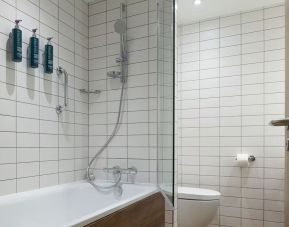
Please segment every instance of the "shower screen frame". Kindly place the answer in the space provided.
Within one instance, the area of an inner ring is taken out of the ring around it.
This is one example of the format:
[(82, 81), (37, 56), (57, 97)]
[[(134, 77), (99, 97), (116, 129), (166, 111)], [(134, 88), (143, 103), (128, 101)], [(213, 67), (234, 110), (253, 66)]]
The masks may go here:
[[(288, 62), (289, 56), (289, 21), (288, 23), (289, 17), (289, 0), (285, 0), (285, 53), (285, 104), (285, 117), (288, 118), (289, 116), (289, 60)], [(285, 227), (289, 227), (289, 152), (285, 150), (285, 175), (284, 206), (284, 221)], [(289, 137), (289, 130), (285, 130), (285, 140), (288, 141)]]

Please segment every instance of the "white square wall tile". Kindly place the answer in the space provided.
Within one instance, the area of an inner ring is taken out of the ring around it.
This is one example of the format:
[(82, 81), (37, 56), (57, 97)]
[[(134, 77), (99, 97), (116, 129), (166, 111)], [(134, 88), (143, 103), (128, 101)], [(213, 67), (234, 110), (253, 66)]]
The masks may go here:
[(219, 20), (217, 19), (213, 19), (215, 20), (210, 20), (201, 22), (200, 25), (200, 29), (201, 31), (205, 31), (215, 29), (219, 27)]
[(21, 178), (24, 177), (34, 176), (39, 175), (39, 162), (32, 162), (30, 163), (21, 163), (17, 164), (17, 177)]
[(264, 11), (265, 19), (267, 19), (277, 17), (283, 16), (285, 13), (285, 9), (284, 5), (281, 5), (279, 6), (267, 8)]
[(6, 180), (4, 181), (0, 181), (0, 195), (4, 195), (14, 193), (16, 192), (16, 180)]
[(21, 178), (17, 180), (17, 188), (18, 192), (22, 192), (27, 191), (34, 190), (39, 188), (39, 176), (35, 176), (37, 177), (33, 177)]

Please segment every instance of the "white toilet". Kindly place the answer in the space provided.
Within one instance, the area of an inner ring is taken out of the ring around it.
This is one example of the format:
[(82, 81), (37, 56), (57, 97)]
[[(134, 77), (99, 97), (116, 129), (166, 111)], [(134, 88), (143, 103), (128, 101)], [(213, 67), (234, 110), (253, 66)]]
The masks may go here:
[(178, 187), (178, 227), (206, 227), (212, 220), (215, 216), (219, 205), (219, 201), (221, 194), (217, 191), (206, 189), (196, 188), (182, 187)]

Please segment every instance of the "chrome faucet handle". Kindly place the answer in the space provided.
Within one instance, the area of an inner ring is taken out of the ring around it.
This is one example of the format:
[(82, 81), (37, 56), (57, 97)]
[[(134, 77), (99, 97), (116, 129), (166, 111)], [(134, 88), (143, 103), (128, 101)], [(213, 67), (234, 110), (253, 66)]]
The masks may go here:
[(128, 173), (134, 175), (136, 175), (138, 172), (137, 168), (133, 166), (129, 168), (128, 169)]
[(115, 166), (111, 168), (106, 168), (102, 169), (105, 171), (103, 172), (112, 173), (115, 175), (116, 174), (121, 174), (122, 173), (122, 169), (118, 166)]
[(117, 57), (116, 59), (116, 63), (118, 63), (127, 62), (128, 60), (128, 56), (127, 55), (129, 54), (125, 53), (124, 54), (123, 53), (121, 57)]
[(107, 173), (112, 173), (114, 182), (115, 182), (115, 186), (118, 186), (120, 183), (122, 179), (122, 170), (119, 166), (115, 166), (111, 168), (104, 168), (103, 170)]
[(136, 167), (131, 167), (127, 169), (121, 169), (121, 170), (123, 174), (127, 174), (136, 175), (138, 171)]
[(139, 172), (138, 171), (136, 167), (131, 167), (127, 169), (123, 169), (118, 166), (115, 166), (111, 168), (106, 168), (102, 169), (104, 170), (104, 172), (116, 174), (122, 173), (123, 174), (128, 174), (135, 175)]
[(132, 183), (134, 184), (135, 182), (138, 171), (136, 167), (133, 166), (125, 170), (128, 175), (128, 180)]
[(107, 71), (107, 76), (110, 78), (114, 79), (122, 77), (121, 76), (121, 72), (115, 71), (109, 71), (108, 73)]
[(122, 58), (118, 57), (116, 59), (116, 63), (121, 63), (122, 62)]

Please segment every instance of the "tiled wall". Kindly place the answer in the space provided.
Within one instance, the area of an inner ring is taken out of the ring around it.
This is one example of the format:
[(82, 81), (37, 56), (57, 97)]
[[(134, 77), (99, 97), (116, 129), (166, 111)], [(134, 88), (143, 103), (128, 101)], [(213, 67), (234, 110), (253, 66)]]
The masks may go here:
[[(68, 182), (82, 178), (88, 163), (88, 97), (78, 91), (82, 88), (88, 88), (88, 5), (79, 0), (0, 0), (0, 129), (0, 195), (34, 189), (45, 186)], [(69, 104), (67, 110), (58, 117), (55, 111), (56, 104), (63, 102), (63, 89), (62, 82), (59, 86), (56, 73), (49, 75), (44, 74), (42, 64), (35, 70), (27, 67), (27, 49), (32, 28), (38, 28), (37, 32), (40, 37), (40, 48), (42, 56), (46, 38), (53, 35), (54, 55), (54, 63), (55, 69), (59, 64), (69, 72)], [(23, 32), (23, 51), (24, 57), (23, 62), (14, 64), (11, 60), (8, 38), (16, 18), (22, 19), (21, 28)]]
[[(118, 134), (101, 156), (96, 162), (97, 175), (100, 177), (106, 177), (101, 168), (118, 165), (123, 168), (134, 166), (139, 170), (136, 180), (139, 182), (156, 182), (157, 158), (157, 152), (156, 148), (157, 142), (157, 73), (156, 61), (157, 57), (156, 44), (156, 18), (156, 4), (155, 0), (127, 0), (127, 42), (129, 55), (128, 70), (128, 86), (125, 98), (125, 104), (123, 117), (121, 126)], [(119, 79), (111, 79), (107, 77), (107, 72), (114, 70), (119, 72), (120, 68), (115, 61), (120, 52), (119, 35), (114, 32), (114, 23), (120, 16), (120, 1), (112, 0), (101, 0), (89, 6), (89, 80), (90, 90), (100, 89), (102, 91), (100, 95), (90, 95), (89, 100), (90, 105), (89, 112), (90, 135), (89, 136), (89, 154), (91, 158), (104, 143), (107, 137), (111, 133), (115, 123), (117, 115), (121, 88), (121, 84)]]
[[(119, 1), (113, 0), (97, 1), (89, 6), (81, 0), (0, 0), (0, 87), (0, 137), (0, 195), (24, 191), (80, 179), (84, 177), (88, 161), (103, 144), (112, 131), (117, 115), (121, 84), (119, 80), (107, 78), (107, 72), (113, 70), (119, 71), (120, 67), (115, 61), (119, 54), (119, 35), (114, 32), (113, 25), (120, 15)], [(127, 16), (129, 61), (128, 68), (128, 87), (125, 96), (125, 108), (122, 124), (118, 134), (96, 163), (98, 177), (106, 177), (101, 168), (118, 165), (124, 168), (136, 166), (139, 172), (135, 181), (157, 183), (157, 146), (158, 94), (157, 65), (157, 5), (155, 0), (127, 0)], [(59, 82), (55, 71), (53, 75), (44, 74), (42, 65), (37, 69), (33, 70), (27, 67), (27, 50), (32, 28), (38, 28), (38, 35), (40, 39), (41, 63), (46, 37), (52, 36), (55, 53), (54, 60), (55, 69), (59, 64), (69, 72), (69, 105), (63, 114), (58, 117), (55, 111), (56, 105), (63, 102), (63, 81)], [(23, 30), (24, 56), (23, 62), (15, 64), (10, 60), (10, 48), (7, 41), (16, 18), (22, 19), (21, 28)], [(88, 95), (80, 93), (79, 88), (89, 90), (102, 90), (100, 95), (92, 94)]]
[[(118, 134), (101, 156), (95, 163), (96, 173), (99, 178), (104, 178), (109, 177), (103, 172), (103, 168), (118, 165), (123, 168), (134, 166), (139, 170), (136, 178), (136, 182), (157, 183), (157, 163), (158, 103), (157, 56), (157, 7), (156, 0), (126, 0), (127, 8), (127, 35), (128, 55), (129, 59), (128, 66), (128, 86), (125, 98), (125, 102), (124, 113), (121, 126)], [(90, 90), (98, 89), (102, 91), (100, 95), (95, 95), (91, 94), (89, 98), (89, 122), (90, 128), (89, 133), (89, 151), (90, 159), (98, 151), (112, 131), (116, 120), (121, 89), (121, 84), (119, 79), (111, 79), (107, 77), (107, 72), (115, 70), (119, 71), (121, 67), (114, 61), (120, 54), (119, 45), (119, 35), (114, 32), (114, 23), (120, 16), (120, 1), (114, 0), (98, 0), (89, 6), (89, 82)], [(166, 220), (166, 226), (172, 226), (173, 220), (172, 212), (169, 210), (169, 206), (167, 203)]]
[[(273, 227), (279, 227), (283, 226), (284, 147), (284, 129), (267, 126), (270, 120), (284, 117), (284, 82), (285, 76), (284, 69), (285, 37), (284, 26), (285, 22), (283, 5), (207, 20), (180, 27), (180, 52), (179, 59), (181, 72), (178, 85), (179, 123), (180, 146), (179, 165), (179, 184), (189, 186), (215, 189), (221, 191), (222, 195), (219, 213), (213, 222), (211, 226)], [(237, 153), (248, 153), (256, 156), (256, 161), (248, 168), (240, 169), (237, 165), (235, 159)]]

